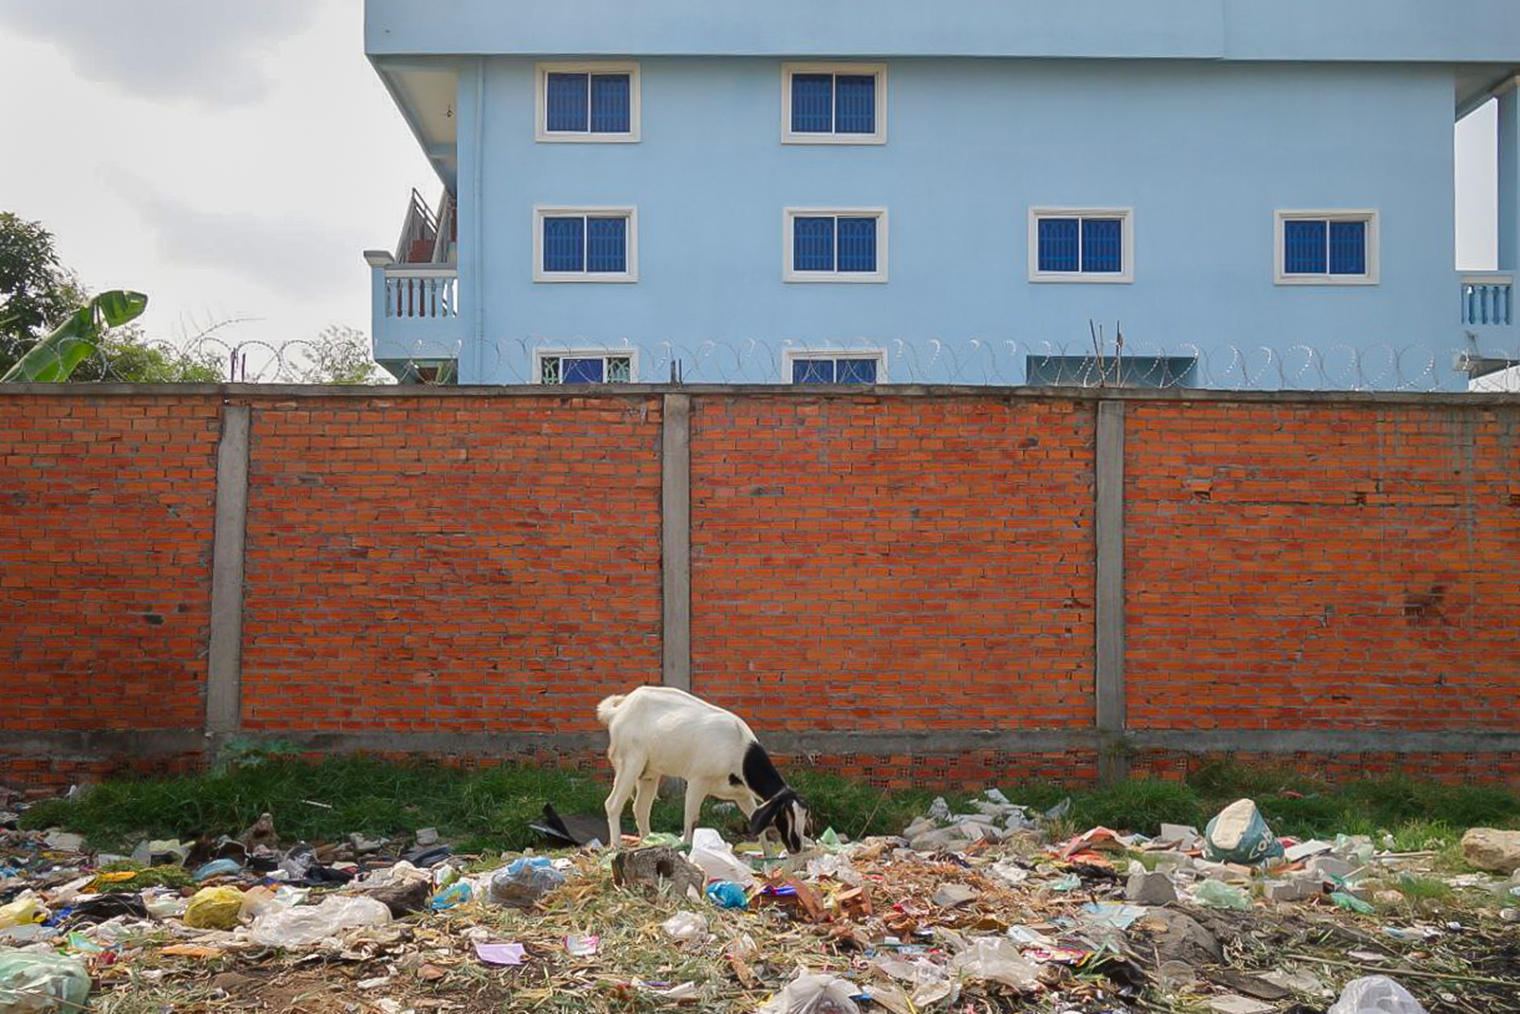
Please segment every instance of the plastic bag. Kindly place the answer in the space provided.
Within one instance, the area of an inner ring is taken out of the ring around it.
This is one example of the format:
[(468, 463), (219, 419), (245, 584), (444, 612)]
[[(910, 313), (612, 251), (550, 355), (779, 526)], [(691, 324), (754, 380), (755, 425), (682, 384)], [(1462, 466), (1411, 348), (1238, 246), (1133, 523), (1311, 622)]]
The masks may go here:
[(689, 860), (700, 868), (708, 880), (732, 881), (747, 889), (756, 885), (757, 881), (748, 865), (739, 859), (717, 831), (709, 828), (699, 828), (694, 831)]
[(850, 998), (859, 993), (858, 988), (846, 980), (826, 974), (804, 974), (795, 979), (758, 1010), (757, 1014), (859, 1014), (859, 1006)]
[(1347, 984), (1337, 1002), (1331, 1006), (1327, 1014), (1426, 1014), (1425, 1009), (1407, 990), (1394, 980), (1385, 976), (1380, 975), (1356, 979)]
[(259, 946), (287, 948), (309, 946), (349, 928), (384, 925), (391, 921), (390, 911), (384, 904), (371, 898), (359, 896), (330, 896), (317, 905), (270, 911), (260, 916), (253, 924), (251, 938)]
[(222, 886), (202, 889), (191, 898), (184, 915), (184, 921), (187, 926), (200, 929), (230, 930), (237, 926), (244, 899), (242, 891), (236, 887)]
[(683, 946), (690, 946), (701, 943), (707, 938), (707, 919), (698, 913), (681, 912), (661, 924), (662, 928), (670, 937)]
[(1252, 907), (1250, 896), (1245, 890), (1213, 880), (1206, 880), (1199, 884), (1195, 890), (1196, 900), (1204, 906), (1214, 908), (1225, 908), (1249, 911)]
[(1205, 832), (1205, 858), (1212, 861), (1257, 865), (1270, 858), (1282, 857), (1284, 851), (1252, 800), (1240, 799), (1226, 807), (1207, 824)]
[(235, 860), (223, 858), (208, 862), (196, 870), (192, 877), (195, 882), (201, 882), (215, 877), (236, 874), (242, 870), (242, 865)]
[(8, 904), (0, 907), (0, 929), (43, 922), (48, 918), (49, 913), (37, 896), (28, 890)]
[(9, 951), (0, 953), (0, 1012), (7, 1014), (39, 1014), (61, 1010), (65, 1014), (70, 1014), (82, 1010), (91, 988), (91, 980), (84, 966), (74, 959), (56, 954)]
[(428, 906), (434, 911), (444, 911), (470, 901), (473, 894), (473, 887), (469, 881), (456, 881), (432, 897)]
[(722, 908), (737, 909), (744, 909), (747, 905), (747, 896), (744, 888), (738, 884), (730, 881), (716, 881), (707, 886), (706, 893), (709, 899)]
[(552, 860), (547, 857), (527, 857), (516, 860), (490, 875), (487, 888), (487, 898), (493, 903), (519, 908), (529, 908), (545, 893), (565, 883), (566, 877), (552, 866)]
[(997, 982), (1023, 992), (1034, 992), (1040, 988), (1036, 967), (1022, 957), (1016, 944), (1005, 938), (981, 938), (972, 942), (968, 948), (956, 955), (952, 961), (953, 967), (960, 969), (969, 977), (976, 980)]

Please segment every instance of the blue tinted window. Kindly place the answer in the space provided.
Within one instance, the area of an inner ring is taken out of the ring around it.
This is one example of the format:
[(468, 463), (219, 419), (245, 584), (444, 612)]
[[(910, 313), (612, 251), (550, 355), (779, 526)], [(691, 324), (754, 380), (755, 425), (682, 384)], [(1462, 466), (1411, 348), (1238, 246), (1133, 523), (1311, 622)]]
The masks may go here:
[(1331, 222), (1329, 226), (1329, 272), (1333, 275), (1363, 275), (1367, 274), (1366, 222), (1361, 221)]
[(835, 77), (835, 132), (869, 134), (875, 132), (875, 108), (876, 80), (874, 75), (841, 75)]
[(791, 130), (800, 133), (830, 133), (833, 129), (834, 79), (832, 74), (794, 74), (791, 81), (792, 89)]
[(585, 267), (584, 260), (585, 244), (584, 240), (585, 220), (582, 216), (570, 217), (545, 217), (543, 221), (543, 270), (547, 272), (582, 272)]
[(793, 369), (793, 383), (800, 384), (829, 384), (834, 382), (834, 359), (794, 359), (792, 363)]
[(587, 218), (587, 272), (626, 272), (626, 219), (620, 218)]
[(1119, 273), (1123, 271), (1122, 240), (1122, 219), (1082, 219), (1082, 271), (1086, 273)]
[(1291, 220), (1284, 222), (1284, 262), (1283, 269), (1285, 274), (1326, 274), (1328, 265), (1327, 241), (1328, 223), (1323, 220)]
[(1079, 220), (1074, 218), (1043, 218), (1038, 220), (1038, 270), (1042, 272), (1077, 272), (1081, 266)]
[(838, 270), (842, 272), (874, 272), (877, 268), (877, 220), (873, 217), (839, 217), (837, 223)]
[(569, 384), (576, 383), (602, 383), (604, 379), (604, 360), (600, 358), (564, 358), (560, 360), (561, 372), (561, 383)]
[(583, 73), (549, 73), (547, 77), (546, 98), (546, 127), (549, 131), (572, 132), (585, 132), (588, 128), (588, 75)]
[(831, 217), (799, 217), (794, 219), (793, 269), (797, 271), (819, 271), (830, 272), (835, 270), (834, 245), (835, 220)]
[(631, 76), (626, 74), (599, 74), (591, 77), (591, 107), (590, 130), (596, 133), (629, 133), (630, 129)]
[(836, 382), (843, 384), (857, 383), (862, 384), (875, 384), (877, 377), (877, 362), (873, 359), (839, 359), (836, 364)]

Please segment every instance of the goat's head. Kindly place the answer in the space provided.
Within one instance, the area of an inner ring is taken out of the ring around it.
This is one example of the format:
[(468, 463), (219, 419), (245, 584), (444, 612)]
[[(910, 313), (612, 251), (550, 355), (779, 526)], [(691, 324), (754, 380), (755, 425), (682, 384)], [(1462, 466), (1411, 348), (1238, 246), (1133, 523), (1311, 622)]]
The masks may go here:
[(786, 788), (754, 812), (750, 822), (750, 834), (758, 834), (768, 827), (775, 826), (788, 853), (800, 853), (810, 840), (811, 819), (809, 810), (793, 789)]

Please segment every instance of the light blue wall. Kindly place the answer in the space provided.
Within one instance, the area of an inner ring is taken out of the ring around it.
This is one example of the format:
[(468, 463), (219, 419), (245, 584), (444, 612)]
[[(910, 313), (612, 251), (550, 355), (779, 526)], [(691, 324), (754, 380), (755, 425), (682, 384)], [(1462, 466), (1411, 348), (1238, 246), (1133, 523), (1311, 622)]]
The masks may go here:
[[(1436, 66), (901, 59), (889, 63), (888, 142), (885, 146), (797, 146), (780, 144), (780, 61), (766, 58), (643, 58), (642, 142), (635, 144), (535, 144), (532, 59), (499, 56), (484, 60), (479, 157), (474, 149), (474, 71), (460, 74), (461, 296), (467, 317), (484, 298), (476, 328), (490, 346), (479, 358), (461, 354), (463, 382), (516, 382), (529, 374), (523, 344), (549, 340), (696, 345), (707, 339), (820, 342), (859, 339), (1045, 341), (1082, 353), (1090, 320), (1122, 325), (1132, 348), (1384, 344), (1454, 348), (1461, 340), (1453, 249), (1453, 72)], [(640, 280), (635, 284), (534, 284), (531, 276), (533, 204), (638, 205)], [(1274, 208), (1377, 208), (1381, 216), (1381, 284), (1373, 287), (1280, 287), (1273, 284)], [(886, 285), (782, 283), (782, 208), (831, 205), (889, 208), (890, 280)], [(1131, 285), (1029, 283), (1027, 215), (1030, 205), (1133, 207), (1136, 281)]]

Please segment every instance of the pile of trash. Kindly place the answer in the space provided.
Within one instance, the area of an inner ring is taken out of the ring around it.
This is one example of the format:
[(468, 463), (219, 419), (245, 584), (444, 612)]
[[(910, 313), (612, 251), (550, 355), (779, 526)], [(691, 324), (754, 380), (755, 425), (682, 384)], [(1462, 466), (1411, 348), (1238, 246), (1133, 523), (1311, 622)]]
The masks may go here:
[[(641, 999), (651, 1006), (790, 1014), (1001, 1010), (1048, 1002), (1059, 1011), (1385, 1014), (1520, 1011), (1520, 833), (1475, 828), (1463, 841), (1468, 862), (1485, 873), (1440, 874), (1432, 852), (1397, 852), (1364, 836), (1302, 842), (1276, 836), (1250, 799), (1227, 806), (1203, 830), (1165, 824), (1154, 838), (1099, 827), (1055, 840), (1067, 807), (1035, 813), (993, 789), (957, 814), (942, 800), (897, 836), (850, 842), (828, 830), (802, 855), (772, 856), (757, 841), (730, 845), (716, 829), (701, 828), (689, 845), (667, 835), (625, 840), (617, 852), (586, 846), (507, 856), (459, 855), (432, 830), (396, 842), (353, 835), (343, 842), (285, 842), (268, 814), (235, 839), (142, 841), (126, 855), (93, 853), (76, 834), (17, 831), (15, 813), (0, 813), (0, 1014), (75, 1012), (101, 994), (146, 992), (158, 1005), (192, 1011), (243, 998), (275, 1009), (299, 994), (302, 1010), (412, 1014), (441, 1009), (622, 1010)], [(546, 845), (583, 841), (549, 810)]]

